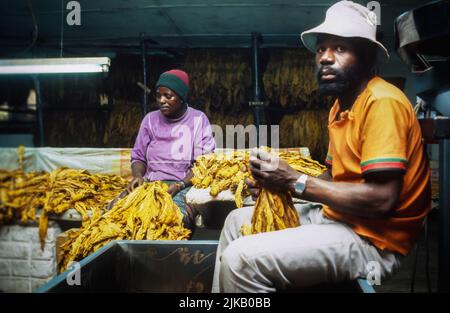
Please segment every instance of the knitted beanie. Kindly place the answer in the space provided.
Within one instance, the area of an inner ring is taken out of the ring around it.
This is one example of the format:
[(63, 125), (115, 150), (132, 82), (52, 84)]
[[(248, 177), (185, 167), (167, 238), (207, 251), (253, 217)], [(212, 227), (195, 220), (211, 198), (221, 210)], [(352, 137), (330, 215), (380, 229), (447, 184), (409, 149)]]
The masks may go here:
[(161, 74), (156, 84), (156, 90), (159, 86), (163, 86), (168, 88), (175, 92), (183, 101), (187, 101), (189, 92), (189, 78), (187, 73), (181, 70), (173, 69), (174, 70), (167, 71)]

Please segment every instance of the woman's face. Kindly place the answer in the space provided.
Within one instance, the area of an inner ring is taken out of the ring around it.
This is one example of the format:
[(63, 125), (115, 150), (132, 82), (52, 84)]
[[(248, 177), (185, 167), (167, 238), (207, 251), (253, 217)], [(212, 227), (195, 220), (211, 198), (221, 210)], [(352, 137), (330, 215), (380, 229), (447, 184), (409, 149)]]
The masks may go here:
[(159, 86), (156, 91), (156, 98), (160, 108), (161, 113), (165, 116), (171, 118), (180, 116), (183, 112), (184, 105), (180, 97), (174, 92), (170, 89), (163, 86)]

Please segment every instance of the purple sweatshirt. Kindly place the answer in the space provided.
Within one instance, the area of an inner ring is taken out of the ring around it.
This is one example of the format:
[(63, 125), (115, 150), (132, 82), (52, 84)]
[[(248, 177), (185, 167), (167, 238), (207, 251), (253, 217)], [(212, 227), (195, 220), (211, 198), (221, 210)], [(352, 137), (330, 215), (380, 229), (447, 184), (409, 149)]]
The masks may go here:
[(146, 172), (144, 177), (151, 181), (162, 180), (174, 180), (178, 181), (184, 179), (197, 156), (215, 151), (215, 143), (208, 118), (204, 113), (198, 110), (188, 107), (184, 115), (177, 119), (169, 119), (162, 114), (159, 110), (148, 113), (144, 118), (142, 122), (133, 148), (131, 154), (131, 162), (141, 161), (146, 164)]

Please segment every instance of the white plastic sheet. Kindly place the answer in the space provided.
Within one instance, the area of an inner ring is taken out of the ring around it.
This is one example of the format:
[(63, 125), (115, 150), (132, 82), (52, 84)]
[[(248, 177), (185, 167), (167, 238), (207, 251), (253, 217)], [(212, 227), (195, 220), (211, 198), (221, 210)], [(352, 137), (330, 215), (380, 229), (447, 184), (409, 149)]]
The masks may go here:
[[(19, 168), (18, 156), (17, 152), (17, 148), (0, 148), (0, 169), (14, 170)], [(37, 148), (25, 148), (24, 155), (24, 165), (25, 171), (34, 171), (38, 170), (36, 163), (36, 154)]]
[[(25, 148), (24, 162), (25, 164), (25, 171), (35, 171), (42, 170), (50, 172), (59, 167), (65, 167), (77, 169), (85, 169), (93, 173), (117, 174), (126, 177), (131, 177), (130, 160), (131, 149), (123, 148), (57, 148), (43, 147), (41, 148)], [(5, 169), (15, 169), (19, 167), (17, 153), (17, 149), (13, 148), (0, 148), (0, 168)]]
[[(206, 203), (213, 201), (221, 201), (221, 202), (225, 201), (234, 202), (235, 200), (235, 196), (230, 190), (226, 190), (219, 193), (215, 198), (210, 195), (210, 188), (203, 189), (199, 189), (192, 187), (186, 195), (186, 203), (192, 206), (197, 209), (201, 209)], [(253, 205), (255, 203), (250, 195), (244, 199), (244, 206)]]

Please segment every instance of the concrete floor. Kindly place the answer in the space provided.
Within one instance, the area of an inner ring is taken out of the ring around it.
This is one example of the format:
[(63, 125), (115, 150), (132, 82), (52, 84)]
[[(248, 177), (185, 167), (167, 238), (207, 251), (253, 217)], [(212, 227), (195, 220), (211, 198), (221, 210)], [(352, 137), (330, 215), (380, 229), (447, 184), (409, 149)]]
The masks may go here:
[[(406, 256), (400, 269), (393, 277), (383, 282), (382, 281), (380, 286), (374, 286), (375, 291), (379, 293), (409, 293), (411, 285), (413, 268), (415, 257), (414, 251)], [(433, 210), (430, 214), (428, 220), (428, 233), (429, 255), (429, 263), (430, 283), (431, 291), (436, 293), (437, 289), (438, 269), (438, 214), (437, 210)], [(416, 271), (415, 285), (414, 292), (423, 293), (428, 292), (426, 274), (426, 256), (425, 233), (423, 230), (418, 242), (418, 253)], [(220, 229), (197, 228), (193, 236), (192, 240), (218, 240), (220, 233)]]

